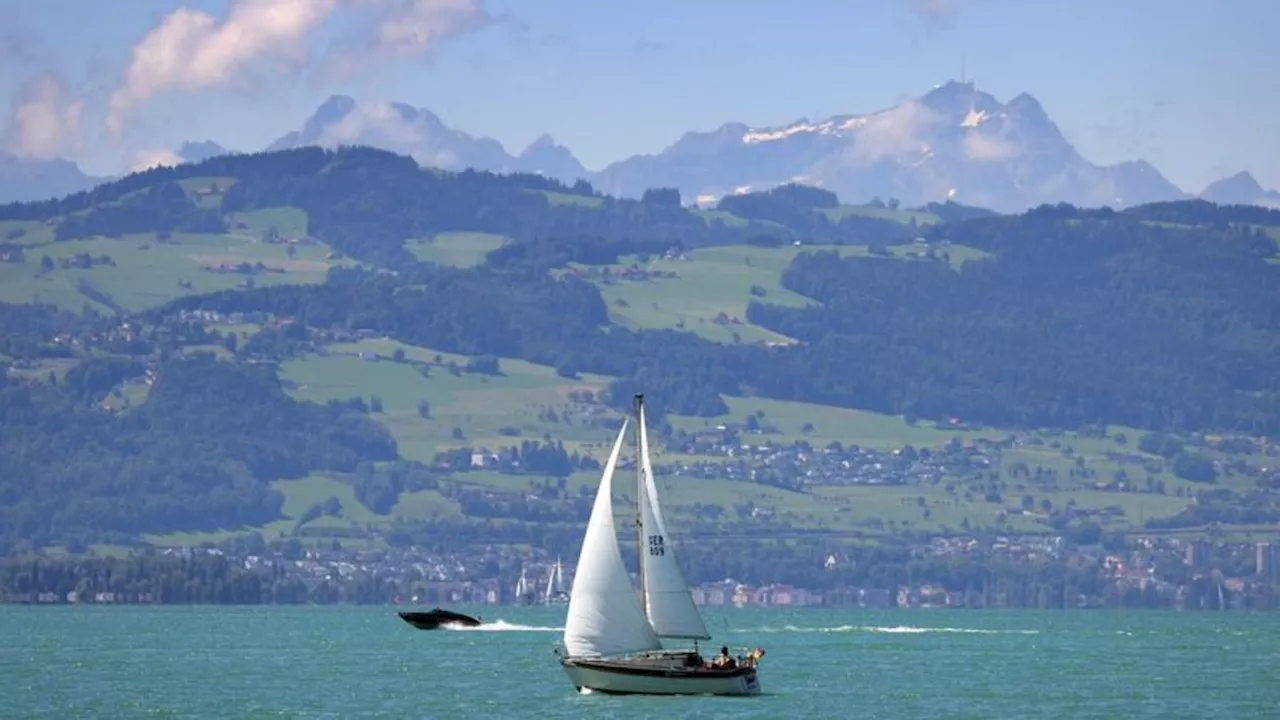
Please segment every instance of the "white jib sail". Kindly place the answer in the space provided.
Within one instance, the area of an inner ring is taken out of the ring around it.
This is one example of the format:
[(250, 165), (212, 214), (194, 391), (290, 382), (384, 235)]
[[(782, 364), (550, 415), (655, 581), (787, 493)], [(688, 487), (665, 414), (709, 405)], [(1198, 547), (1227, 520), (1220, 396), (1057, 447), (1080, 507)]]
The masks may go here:
[(565, 649), (570, 657), (591, 656), (610, 656), (661, 648), (661, 643), (645, 616), (624, 565), (618, 545), (612, 506), (612, 479), (627, 427), (626, 419), (605, 466), (584, 538), (570, 597), (564, 634)]
[(641, 509), (641, 541), (640, 546), (646, 615), (658, 636), (671, 638), (704, 639), (710, 638), (703, 620), (694, 602), (678, 563), (672, 539), (667, 533), (650, 461), (643, 406), (639, 412), (640, 475), (638, 496)]

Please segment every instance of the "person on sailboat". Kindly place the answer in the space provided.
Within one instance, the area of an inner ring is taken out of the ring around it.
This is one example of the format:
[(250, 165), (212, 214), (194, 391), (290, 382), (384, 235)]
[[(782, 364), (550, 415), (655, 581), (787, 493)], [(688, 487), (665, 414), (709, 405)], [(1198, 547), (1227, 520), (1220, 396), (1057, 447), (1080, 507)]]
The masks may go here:
[(737, 664), (734, 658), (730, 656), (727, 646), (722, 646), (719, 653), (714, 662), (714, 666), (723, 669), (731, 669), (736, 668)]

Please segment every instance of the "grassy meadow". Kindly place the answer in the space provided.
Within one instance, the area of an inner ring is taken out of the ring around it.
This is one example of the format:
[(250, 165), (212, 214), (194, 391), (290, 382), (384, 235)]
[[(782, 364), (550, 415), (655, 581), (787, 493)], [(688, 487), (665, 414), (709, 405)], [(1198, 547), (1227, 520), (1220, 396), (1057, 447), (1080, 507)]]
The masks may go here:
[(831, 222), (838, 222), (845, 217), (856, 216), (885, 219), (906, 224), (913, 221), (918, 225), (926, 225), (940, 222), (939, 218), (932, 213), (925, 210), (901, 209), (894, 209), (887, 207), (882, 207), (871, 204), (853, 205), (842, 204), (835, 207), (820, 210)]
[[(429, 463), (438, 451), (447, 447), (511, 445), (528, 438), (540, 439), (547, 434), (571, 446), (588, 445), (599, 441), (602, 433), (582, 422), (551, 421), (546, 410), (555, 410), (557, 418), (570, 407), (569, 392), (583, 389), (595, 392), (605, 387), (609, 378), (587, 374), (573, 381), (561, 377), (551, 368), (513, 359), (501, 359), (499, 376), (449, 372), (449, 362), (463, 367), (469, 358), (410, 346), (387, 340), (368, 340), (357, 343), (331, 345), (326, 356), (315, 355), (283, 363), (280, 374), (293, 385), (289, 392), (297, 399), (318, 402), (360, 396), (368, 401), (375, 396), (382, 400), (383, 411), (376, 417), (394, 434), (403, 457)], [(418, 365), (391, 361), (396, 349), (404, 349), (406, 360), (427, 364), (427, 376), (423, 375)], [(419, 403), (425, 399), (429, 403), (430, 418), (419, 416)], [(504, 435), (501, 430), (514, 428), (520, 435)], [(454, 435), (455, 428), (461, 433), (461, 440)], [(361, 353), (377, 359), (362, 359)]]
[(437, 234), (431, 238), (416, 238), (407, 242), (405, 247), (420, 261), (462, 267), (471, 267), (482, 263), (487, 253), (505, 244), (508, 240), (505, 236), (486, 233), (470, 232), (447, 232)]
[(544, 196), (553, 205), (576, 205), (590, 208), (599, 207), (603, 202), (603, 198), (601, 197), (537, 190), (539, 191), (531, 191)]
[[(789, 342), (788, 338), (745, 321), (746, 306), (753, 297), (763, 301), (792, 306), (804, 306), (809, 300), (780, 286), (780, 273), (803, 247), (764, 248), (747, 246), (725, 246), (691, 251), (682, 259), (653, 258), (642, 266), (646, 271), (674, 273), (675, 278), (654, 278), (637, 281), (621, 279), (595, 281), (608, 305), (612, 321), (624, 327), (682, 329), (719, 342), (751, 342)], [(636, 264), (636, 257), (627, 257), (618, 266), (606, 266), (615, 271)], [(752, 296), (753, 285), (764, 289), (765, 296)], [(715, 322), (722, 314), (728, 323)], [(854, 252), (855, 248), (851, 246), (841, 251)]]
[[(230, 232), (223, 234), (176, 233), (163, 241), (155, 233), (54, 242), (51, 227), (41, 224), (0, 222), (0, 236), (22, 229), (25, 234), (13, 241), (24, 246), (24, 262), (0, 264), (0, 301), (19, 303), (45, 301), (78, 313), (87, 304), (106, 314), (117, 308), (130, 312), (153, 307), (182, 296), (235, 288), (250, 280), (256, 286), (322, 282), (330, 266), (350, 261), (329, 259), (330, 248), (320, 243), (294, 245), (292, 257), (287, 245), (263, 242), (271, 229), (283, 237), (306, 237), (307, 218), (302, 210), (284, 207), (229, 215)], [(95, 264), (90, 267), (61, 267), (58, 262), (84, 253), (96, 259), (107, 256), (114, 264)], [(220, 267), (260, 263), (269, 271), (249, 275), (216, 269)], [(41, 267), (44, 255), (55, 261), (52, 270)]]
[[(609, 307), (611, 320), (619, 325), (647, 329), (678, 329), (688, 331), (718, 342), (764, 342), (787, 343), (791, 339), (745, 321), (746, 307), (751, 300), (796, 307), (812, 303), (809, 299), (782, 287), (781, 274), (800, 252), (835, 251), (843, 257), (875, 257), (865, 245), (791, 245), (773, 248), (739, 245), (697, 249), (689, 252), (681, 259), (652, 258), (641, 265), (636, 257), (625, 257), (618, 265), (606, 266), (610, 276), (599, 275), (599, 269), (575, 265), (576, 270), (587, 272), (597, 285)], [(982, 251), (959, 245), (943, 248), (952, 267), (957, 269), (966, 261), (987, 256)], [(674, 273), (676, 277), (651, 277), (641, 280), (621, 279), (615, 273), (633, 266), (655, 273)], [(889, 246), (890, 259), (907, 260), (922, 251), (912, 245)]]

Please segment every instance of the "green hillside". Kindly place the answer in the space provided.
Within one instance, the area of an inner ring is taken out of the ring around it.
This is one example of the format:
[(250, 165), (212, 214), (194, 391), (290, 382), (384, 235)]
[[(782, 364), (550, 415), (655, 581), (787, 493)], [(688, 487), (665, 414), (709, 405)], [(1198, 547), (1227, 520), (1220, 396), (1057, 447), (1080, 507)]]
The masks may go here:
[(1061, 534), (1089, 543), (1106, 533), (1269, 535), (1280, 521), (1280, 483), (1275, 480), (1280, 334), (1273, 305), (1280, 212), (1193, 203), (1145, 206), (1120, 213), (1057, 207), (1006, 217), (948, 204), (916, 209), (841, 205), (827, 192), (794, 186), (727, 198), (715, 209), (690, 209), (669, 189), (626, 201), (538, 177), (425, 172), (409, 159), (363, 148), (330, 152), (310, 148), (148, 171), (62, 200), (0, 207), (0, 451), (16, 465), (0, 482), (4, 555), (44, 548), (197, 543), (251, 532), (314, 543), (534, 546), (564, 552), (576, 542), (607, 445), (633, 392), (648, 397), (659, 469), (674, 523), (698, 537), (778, 542), (817, 537), (860, 543), (963, 532)]
[[(814, 484), (797, 491), (724, 477), (665, 476), (661, 483), (672, 517), (682, 531), (765, 532), (777, 538), (799, 530), (874, 537), (893, 531), (936, 532), (985, 527), (1031, 532), (1045, 532), (1043, 502), (1101, 516), (1107, 529), (1141, 528), (1145, 518), (1173, 515), (1190, 504), (1195, 483), (1178, 478), (1166, 468), (1142, 476), (1165, 486), (1165, 492), (1133, 494), (1097, 489), (1134, 465), (1115, 458), (1141, 431), (1112, 427), (1104, 437), (1040, 430), (1019, 433), (1019, 446), (1004, 450), (997, 477), (1015, 490), (1009, 498), (997, 502), (986, 497), (987, 477), (959, 472), (935, 484), (879, 487)], [(330, 345), (324, 355), (306, 356), (283, 364), (282, 372), (295, 398), (319, 403), (359, 396), (379, 400), (382, 410), (369, 416), (392, 431), (404, 459), (432, 463), (437, 453), (458, 449), (496, 449), (529, 439), (556, 438), (573, 450), (603, 460), (613, 434), (592, 422), (619, 415), (580, 393), (599, 393), (607, 387), (608, 377), (585, 377), (570, 383), (547, 367), (516, 360), (499, 360), (501, 375), (452, 374), (449, 367), (466, 367), (471, 358), (382, 340)], [(743, 426), (754, 417), (765, 429), (742, 434), (742, 442), (783, 447), (800, 441), (819, 447), (835, 442), (892, 453), (905, 447), (940, 448), (951, 442), (999, 441), (1008, 431), (934, 427), (883, 415), (801, 403), (729, 398), (730, 413), (718, 419), (672, 416), (674, 429), (690, 433), (725, 424)], [(285, 495), (284, 515), (295, 522), (309, 506), (337, 496), (345, 511), (307, 525), (312, 533), (339, 527), (371, 540), (400, 522), (464, 517), (457, 504), (433, 489), (404, 494), (389, 514), (377, 517), (355, 503), (349, 482), (337, 474), (275, 483)], [(454, 473), (452, 482), (503, 494), (532, 492), (557, 481), (550, 475), (482, 470)], [(654, 463), (668, 470), (708, 459), (657, 445)], [(1053, 470), (1059, 477), (1041, 488), (1021, 481), (1020, 466)], [(708, 523), (706, 505), (728, 509), (749, 504), (764, 511), (760, 517), (744, 519), (729, 511)], [(571, 497), (598, 483), (598, 473), (582, 471), (569, 475), (566, 490)], [(220, 533), (151, 537), (158, 543), (195, 542), (227, 536)], [(1007, 508), (1023, 506), (1026, 494), (1033, 498), (1031, 514), (1009, 517)], [(293, 521), (263, 526), (266, 534), (294, 532)], [(1248, 491), (1252, 479), (1224, 480), (1220, 486)], [(1131, 454), (1154, 466), (1161, 457), (1138, 450)], [(428, 418), (418, 415), (421, 402), (429, 404)]]
[[(307, 213), (295, 207), (275, 207), (225, 214), (226, 233), (200, 233), (161, 231), (58, 239), (50, 222), (0, 220), (0, 233), (23, 252), (21, 258), (0, 264), (0, 301), (15, 303), (48, 303), (77, 312), (87, 304), (100, 312), (135, 312), (160, 305), (186, 295), (246, 287), (323, 282), (328, 268), (351, 263), (337, 258), (331, 248), (309, 236)], [(235, 184), (233, 177), (195, 177), (180, 181), (195, 210), (220, 210), (226, 188)]]

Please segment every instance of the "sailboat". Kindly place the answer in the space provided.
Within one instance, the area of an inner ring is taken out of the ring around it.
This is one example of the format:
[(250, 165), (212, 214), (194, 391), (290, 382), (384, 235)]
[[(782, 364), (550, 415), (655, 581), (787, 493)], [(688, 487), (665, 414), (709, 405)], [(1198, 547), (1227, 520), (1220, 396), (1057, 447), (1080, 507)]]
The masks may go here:
[(549, 572), (544, 597), (544, 604), (549, 605), (562, 605), (568, 602), (569, 594), (565, 592), (563, 586), (563, 571), (562, 564), (559, 557), (556, 563)]
[[(745, 662), (727, 666), (712, 666), (703, 662), (695, 643), (711, 638), (683, 577), (664, 520), (650, 464), (642, 395), (635, 395), (634, 416), (625, 418), (607, 461), (586, 530), (569, 601), (560, 662), (575, 688), (613, 694), (687, 695), (758, 695), (761, 690), (755, 652)], [(615, 528), (612, 502), (613, 476), (629, 426), (635, 424), (637, 460), (637, 537), (640, 560), (640, 590), (637, 594), (624, 565)], [(661, 638), (694, 640), (693, 650), (664, 650)]]
[(532, 604), (533, 598), (533, 592), (527, 580), (524, 568), (522, 567), (520, 575), (516, 585), (515, 592), (516, 602), (524, 604)]

